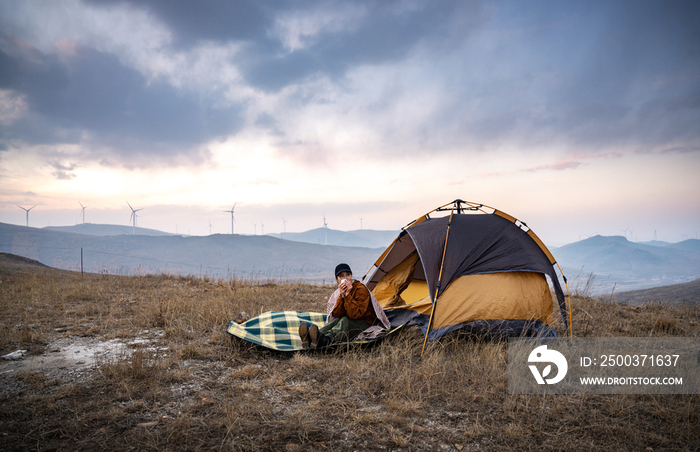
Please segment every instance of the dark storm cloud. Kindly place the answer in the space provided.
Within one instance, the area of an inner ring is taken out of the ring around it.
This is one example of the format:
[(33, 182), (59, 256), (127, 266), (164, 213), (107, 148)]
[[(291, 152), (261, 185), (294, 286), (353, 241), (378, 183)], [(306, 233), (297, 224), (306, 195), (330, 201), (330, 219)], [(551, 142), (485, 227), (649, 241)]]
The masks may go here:
[(550, 104), (557, 112), (559, 132), (564, 134), (568, 130), (572, 142), (597, 146), (608, 146), (612, 144), (641, 143), (653, 148), (675, 138), (700, 139), (700, 129), (693, 125), (700, 123), (700, 105), (693, 101), (700, 90), (700, 54), (700, 9), (695, 2), (673, 2), (612, 2), (592, 3), (590, 9), (581, 12), (580, 21), (564, 29), (563, 42), (571, 42), (579, 52), (565, 58), (565, 80), (551, 92)]
[(278, 127), (278, 123), (276, 119), (271, 115), (266, 113), (262, 113), (257, 117), (255, 121), (255, 125), (262, 128), (267, 129), (271, 135), (276, 136), (283, 136), (284, 134)]
[[(210, 40), (225, 42), (232, 40), (257, 41), (265, 38), (266, 31), (271, 25), (275, 8), (284, 7), (284, 3), (275, 1), (255, 0), (209, 0), (205, 2), (193, 2), (189, 0), (128, 0), (135, 8), (146, 9), (167, 25), (174, 32), (176, 44), (187, 47), (200, 40)], [(85, 2), (98, 6), (108, 4), (124, 4), (125, 0), (89, 0)]]
[[(174, 33), (176, 46), (187, 48), (202, 40), (212, 40), (222, 42), (241, 41), (247, 44), (244, 64), (242, 68), (247, 83), (258, 88), (275, 91), (314, 74), (321, 74), (333, 77), (341, 76), (351, 67), (364, 64), (378, 64), (401, 59), (419, 43), (429, 41), (432, 46), (449, 48), (454, 39), (460, 39), (483, 20), (483, 8), (479, 2), (451, 0), (408, 6), (402, 1), (366, 0), (351, 2), (326, 2), (306, 1), (290, 2), (268, 1), (230, 1), (220, 0), (196, 3), (188, 1), (149, 0), (132, 2), (136, 8), (145, 8), (166, 24)], [(294, 12), (311, 16), (315, 10), (336, 8), (351, 5), (366, 10), (363, 18), (357, 25), (346, 30), (324, 30), (314, 37), (311, 44), (303, 49), (288, 52), (278, 38), (270, 35), (276, 20)], [(94, 5), (104, 5), (104, 1), (94, 1)]]
[(469, 143), (475, 149), (492, 149), (505, 140), (525, 148), (557, 143), (566, 143), (594, 150), (613, 146), (630, 145), (648, 149), (657, 148), (675, 139), (700, 140), (700, 102), (700, 9), (695, 2), (536, 2), (497, 3), (487, 28), (494, 38), (486, 48), (468, 46), (464, 51), (463, 65), (455, 62), (445, 84), (452, 96), (426, 124), (429, 136), (441, 136), (454, 143)]
[[(389, 145), (410, 153), (399, 144), (405, 139), (436, 152), (446, 148), (493, 149), (504, 143), (524, 149), (564, 144), (599, 150), (622, 145), (650, 149), (697, 149), (700, 132), (700, 9), (695, 1), (485, 2), (472, 1), (406, 2), (371, 1), (341, 2), (221, 0), (194, 3), (181, 0), (130, 1), (132, 9), (150, 12), (149, 20), (165, 27), (173, 38), (156, 49), (172, 61), (209, 43), (239, 46), (226, 63), (242, 77), (232, 89), (249, 88), (277, 94), (290, 85), (316, 79), (329, 79), (329, 90), (358, 100), (356, 104), (339, 105), (335, 114), (341, 116), (350, 109), (362, 110), (375, 120), (398, 114), (394, 106), (426, 91), (440, 93), (435, 106), (405, 123), (399, 116), (392, 122), (371, 124)], [(143, 73), (149, 72), (112, 48), (112, 54), (81, 43), (71, 58), (22, 48), (12, 36), (4, 36), (0, 54), (0, 87), (24, 94), (30, 112), (0, 130), (0, 137), (35, 143), (96, 143), (116, 149), (119, 154), (169, 155), (194, 148), (213, 139), (237, 133), (256, 94), (222, 102), (232, 80), (221, 77), (209, 86), (193, 75), (180, 85), (165, 77), (150, 79)], [(286, 93), (279, 111), (256, 112), (253, 124), (292, 144), (310, 141), (287, 128), (284, 114), (296, 114), (320, 101), (309, 88)], [(375, 99), (366, 94), (378, 82), (370, 77), (350, 89), (345, 77), (358, 67), (374, 66), (378, 72), (384, 64), (397, 66), (396, 82)], [(311, 21), (335, 12), (337, 23), (299, 31), (299, 46), (291, 49), (279, 27), (290, 20)], [(400, 66), (410, 59), (418, 75), (405, 80)], [(88, 1), (97, 8), (125, 5), (125, 1)], [(113, 165), (116, 156), (98, 156)], [(219, 69), (206, 67), (202, 72), (215, 73)], [(336, 11), (348, 7), (347, 17)]]
[(16, 58), (0, 50), (0, 88), (12, 89), (23, 93), (34, 114), (2, 132), (5, 138), (21, 138), (30, 143), (45, 143), (57, 141), (78, 142), (83, 131), (89, 131), (100, 144), (118, 148), (121, 152), (160, 153), (167, 154), (184, 150), (210, 138), (235, 132), (240, 125), (239, 111), (235, 108), (215, 109), (202, 102), (193, 94), (181, 91), (161, 81), (148, 82), (140, 73), (121, 64), (116, 56), (82, 47), (77, 56), (66, 63), (53, 56), (40, 56), (40, 61)]
[(321, 75), (336, 79), (345, 75), (348, 70), (361, 65), (376, 65), (399, 61), (405, 58), (418, 44), (425, 44), (443, 53), (449, 45), (459, 41), (481, 23), (482, 8), (475, 2), (429, 2), (416, 9), (400, 8), (402, 2), (369, 2), (355, 2), (367, 8), (366, 15), (357, 25), (346, 30), (329, 30), (320, 32), (307, 47), (291, 52), (284, 52), (279, 43), (273, 46), (256, 46), (244, 71), (248, 82), (258, 88), (275, 91), (289, 84), (300, 82), (311, 75)]

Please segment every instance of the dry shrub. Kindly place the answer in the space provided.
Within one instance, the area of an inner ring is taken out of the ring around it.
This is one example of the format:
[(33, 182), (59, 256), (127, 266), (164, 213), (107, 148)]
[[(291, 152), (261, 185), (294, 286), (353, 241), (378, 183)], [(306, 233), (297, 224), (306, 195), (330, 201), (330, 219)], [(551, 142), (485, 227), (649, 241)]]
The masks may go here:
[(141, 349), (137, 349), (130, 354), (125, 353), (113, 359), (96, 363), (96, 367), (99, 378), (98, 382), (100, 386), (116, 393), (118, 398), (135, 399), (159, 397), (161, 393), (165, 391), (168, 385), (182, 381), (186, 377), (187, 373), (181, 370), (179, 365), (173, 365), (174, 361), (170, 358), (161, 358)]
[(420, 355), (422, 344), (422, 338), (415, 334), (409, 332), (401, 337), (391, 338), (372, 351), (369, 362), (364, 366), (376, 370), (371, 373), (371, 387), (379, 386), (384, 394), (405, 394), (409, 401), (418, 406), (437, 402), (454, 404), (466, 399), (476, 387), (487, 381), (491, 392), (494, 384), (500, 386), (507, 383), (503, 370), (505, 359), (505, 343), (480, 341), (475, 341), (456, 335), (429, 343), (422, 357)]
[(230, 372), (228, 377), (232, 380), (249, 380), (254, 379), (262, 375), (263, 371), (262, 366), (250, 365), (250, 364), (238, 369)]
[(198, 359), (202, 358), (207, 356), (205, 349), (202, 348), (200, 344), (190, 342), (186, 345), (178, 349), (177, 354), (179, 359), (183, 360)]
[(658, 317), (654, 323), (654, 329), (661, 332), (668, 333), (674, 333), (676, 330), (676, 320), (666, 317)]
[(279, 436), (278, 440), (287, 440), (296, 439), (300, 441), (308, 441), (316, 433), (320, 431), (319, 421), (317, 417), (322, 411), (318, 407), (310, 408), (307, 406), (303, 406), (298, 409), (288, 413), (280, 423), (279, 430)]
[(43, 333), (39, 329), (38, 327), (31, 325), (23, 326), (19, 328), (19, 341), (22, 343), (43, 345), (47, 343), (47, 341)]
[(700, 306), (666, 306), (659, 303), (648, 303), (642, 306), (634, 306), (603, 300), (599, 298), (573, 296), (571, 300), (574, 330), (574, 336), (583, 337), (621, 337), (678, 336), (695, 337), (700, 335)]
[(396, 413), (399, 415), (408, 417), (420, 415), (426, 407), (426, 404), (417, 400), (402, 397), (395, 393), (393, 396), (389, 396), (386, 402), (386, 408), (391, 411)]
[(54, 386), (59, 384), (58, 380), (51, 379), (44, 375), (43, 374), (31, 371), (24, 372), (20, 372), (17, 374), (16, 379), (24, 383), (29, 389), (34, 391), (46, 388), (50, 386)]

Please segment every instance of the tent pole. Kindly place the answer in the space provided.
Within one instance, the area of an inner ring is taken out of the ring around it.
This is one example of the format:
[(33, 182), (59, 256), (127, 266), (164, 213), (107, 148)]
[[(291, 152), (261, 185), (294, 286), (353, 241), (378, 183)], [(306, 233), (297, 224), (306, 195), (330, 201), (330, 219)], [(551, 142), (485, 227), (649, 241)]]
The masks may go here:
[(436, 304), (440, 289), (444, 263), (451, 225), (452, 220), (454, 212), (454, 207), (451, 211), (447, 226), (446, 237), (444, 245), (440, 268), (438, 280), (436, 287), (435, 296), (432, 305), (431, 313), (423, 345), (421, 352), (421, 357), (422, 357), (426, 346), (429, 333), (432, 325)]
[(434, 315), (436, 302), (434, 301), (433, 300), (429, 321), (422, 348), (420, 357), (421, 356), (422, 358), (427, 343), (427, 339), (430, 331)]
[[(573, 341), (573, 327), (572, 318), (571, 299), (568, 287), (568, 282), (567, 282), (565, 277), (564, 276), (564, 280), (566, 291), (566, 298), (568, 303), (569, 319), (569, 325), (570, 341)], [(563, 276), (563, 272), (560, 265), (559, 266), (558, 261), (556, 264), (559, 269), (560, 272)]]

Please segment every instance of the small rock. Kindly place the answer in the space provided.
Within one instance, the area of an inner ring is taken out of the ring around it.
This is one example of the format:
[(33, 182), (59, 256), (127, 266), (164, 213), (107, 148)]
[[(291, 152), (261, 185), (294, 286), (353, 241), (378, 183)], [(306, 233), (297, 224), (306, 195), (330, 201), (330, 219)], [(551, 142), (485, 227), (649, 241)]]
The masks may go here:
[(158, 423), (157, 421), (153, 421), (151, 422), (147, 422), (138, 424), (137, 426), (140, 427), (153, 427), (157, 425)]
[(27, 350), (18, 350), (16, 351), (2, 356), (2, 359), (10, 361), (20, 360), (25, 358), (26, 356)]

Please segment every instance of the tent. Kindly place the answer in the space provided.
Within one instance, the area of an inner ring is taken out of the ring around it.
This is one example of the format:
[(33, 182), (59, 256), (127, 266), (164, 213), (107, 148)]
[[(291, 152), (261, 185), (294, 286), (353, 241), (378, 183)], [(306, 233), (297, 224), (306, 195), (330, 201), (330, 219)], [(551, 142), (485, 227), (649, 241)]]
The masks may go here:
[(409, 323), (419, 325), (425, 335), (424, 344), (462, 327), (488, 335), (510, 336), (555, 336), (551, 284), (567, 331), (571, 334), (571, 312), (567, 294), (562, 289), (554, 267), (558, 268), (566, 285), (566, 280), (551, 252), (526, 224), (505, 213), (485, 205), (462, 201), (458, 199), (423, 215), (406, 226), (365, 275), (363, 281), (376, 297), (394, 326)]

